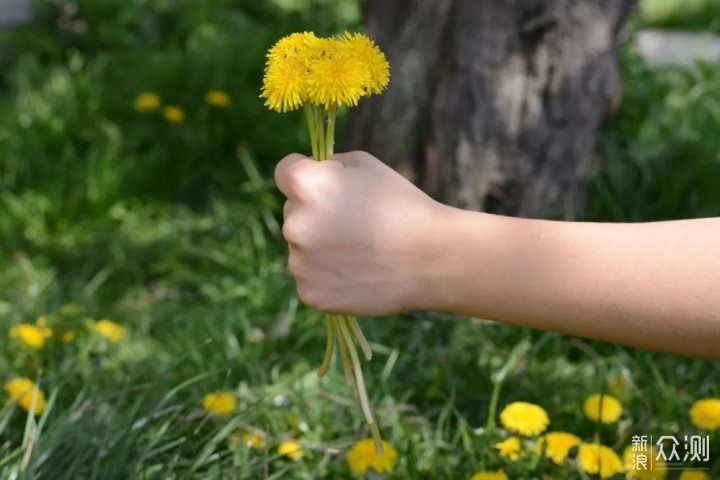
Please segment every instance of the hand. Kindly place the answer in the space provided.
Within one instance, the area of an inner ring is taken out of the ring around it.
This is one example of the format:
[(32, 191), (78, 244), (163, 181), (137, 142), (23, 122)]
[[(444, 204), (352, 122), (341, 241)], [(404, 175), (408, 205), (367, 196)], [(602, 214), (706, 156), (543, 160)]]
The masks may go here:
[(305, 304), (329, 313), (347, 314), (363, 316), (380, 316), (422, 308), (428, 288), (427, 277), (435, 246), (440, 246), (444, 206), (432, 199), (399, 174), (374, 157), (363, 151), (335, 155), (332, 159), (319, 162), (298, 154), (288, 155), (276, 167), (275, 178), (279, 188), (288, 198), (284, 206), (283, 234), (289, 245), (289, 268), (296, 280), (298, 295)]

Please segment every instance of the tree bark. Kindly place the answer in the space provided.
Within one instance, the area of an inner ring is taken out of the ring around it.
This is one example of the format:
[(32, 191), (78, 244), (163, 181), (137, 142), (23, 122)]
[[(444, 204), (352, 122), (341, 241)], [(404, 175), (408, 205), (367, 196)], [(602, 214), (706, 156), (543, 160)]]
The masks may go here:
[(367, 31), (387, 54), (391, 65), (391, 85), (383, 95), (365, 100), (350, 114), (345, 139), (347, 149), (362, 149), (373, 153), (439, 201), (469, 209), (479, 209), (517, 216), (572, 219), (582, 216), (584, 208), (583, 188), (593, 164), (596, 134), (604, 117), (619, 105), (620, 91), (616, 52), (618, 34), (636, 0), (368, 0)]

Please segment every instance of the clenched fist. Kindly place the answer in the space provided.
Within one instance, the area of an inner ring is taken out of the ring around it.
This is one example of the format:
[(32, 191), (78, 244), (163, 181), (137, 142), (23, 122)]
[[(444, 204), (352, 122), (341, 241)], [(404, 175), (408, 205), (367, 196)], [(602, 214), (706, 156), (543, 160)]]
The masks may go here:
[(335, 155), (331, 160), (318, 162), (299, 154), (288, 155), (276, 166), (275, 177), (278, 187), (285, 195), (283, 234), (289, 246), (289, 268), (296, 280), (299, 298), (307, 305), (331, 313), (371, 316), (379, 316), (427, 307), (426, 301), (436, 251), (442, 251), (442, 237), (445, 206), (435, 201), (381, 161), (363, 151)]

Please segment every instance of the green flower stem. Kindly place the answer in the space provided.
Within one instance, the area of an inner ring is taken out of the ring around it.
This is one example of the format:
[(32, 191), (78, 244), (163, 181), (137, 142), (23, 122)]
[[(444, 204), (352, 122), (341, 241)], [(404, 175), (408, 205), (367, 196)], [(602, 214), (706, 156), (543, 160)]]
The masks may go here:
[(372, 360), (372, 351), (367, 340), (354, 316), (345, 316), (346, 319), (357, 341), (363, 351), (366, 360)]
[[(354, 316), (333, 315), (326, 313), (327, 340), (323, 361), (318, 371), (318, 376), (323, 377), (328, 373), (334, 352), (336, 343), (339, 351), (346, 382), (352, 389), (354, 394), (359, 400), (360, 406), (374, 441), (376, 451), (380, 456), (384, 453), (380, 431), (370, 405), (369, 396), (367, 392), (360, 362), (355, 343), (356, 340), (363, 352), (364, 357), (369, 361), (373, 356), (368, 342)], [(326, 160), (332, 157), (334, 152), (334, 143), (335, 125), (337, 117), (337, 106), (332, 106), (328, 108), (313, 105), (309, 103), (305, 105), (305, 110), (314, 158), (318, 161)]]
[(337, 334), (337, 341), (346, 381), (346, 383), (354, 389), (356, 385), (353, 373), (352, 362), (349, 352), (348, 346), (342, 333), (342, 329), (340, 327), (340, 317), (335, 317), (334, 315), (333, 320), (335, 323), (335, 330)]
[(330, 314), (326, 314), (327, 338), (326, 348), (322, 364), (318, 372), (318, 377), (322, 378), (326, 375), (329, 369), (333, 355), (334, 350), (335, 346), (335, 341), (334, 322)]
[(351, 358), (354, 376), (358, 389), (360, 403), (365, 419), (371, 430), (373, 437), (377, 454), (380, 455), (384, 454), (382, 442), (374, 415), (371, 409), (370, 404), (358, 355), (353, 342), (350, 330), (344, 317), (338, 317), (337, 325), (346, 343)]
[(325, 137), (325, 158), (329, 159), (333, 156), (334, 150), (334, 132), (338, 106), (334, 105), (328, 108), (327, 130)]
[(305, 103), (304, 108), (307, 123), (310, 137), (312, 153), (314, 159), (319, 160), (318, 153), (318, 140), (316, 130), (315, 111), (315, 107), (309, 103)]
[(324, 107), (320, 106), (314, 106), (315, 114), (315, 128), (317, 137), (318, 147), (319, 152), (318, 160), (323, 160), (327, 159), (326, 154), (326, 143), (324, 123), (325, 111)]

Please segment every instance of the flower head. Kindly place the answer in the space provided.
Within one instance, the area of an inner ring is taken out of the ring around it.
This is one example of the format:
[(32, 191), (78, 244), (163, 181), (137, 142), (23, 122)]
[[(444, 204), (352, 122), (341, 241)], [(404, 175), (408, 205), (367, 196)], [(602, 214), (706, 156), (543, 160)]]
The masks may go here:
[(281, 39), (271, 47), (267, 54), (268, 62), (268, 67), (275, 62), (288, 58), (295, 58), (304, 52), (310, 47), (317, 44), (318, 37), (312, 32), (296, 32)]
[(644, 448), (629, 446), (623, 451), (623, 460), (628, 478), (635, 479), (662, 480), (666, 478), (667, 474), (666, 463), (662, 457), (658, 457), (656, 449), (651, 445)]
[(337, 39), (333, 39), (325, 43), (323, 54), (312, 62), (307, 73), (307, 90), (309, 100), (314, 104), (326, 107), (343, 105), (356, 106), (360, 98), (366, 95), (366, 89), (370, 84), (370, 73), (360, 58), (356, 56), (348, 43)]
[(350, 34), (346, 31), (340, 40), (348, 50), (349, 54), (358, 59), (368, 72), (367, 83), (364, 87), (368, 94), (380, 94), (387, 86), (390, 79), (390, 66), (385, 56), (378, 46), (366, 35), (359, 33)]
[(551, 459), (555, 463), (559, 465), (563, 464), (568, 455), (570, 450), (581, 443), (581, 439), (573, 434), (565, 432), (549, 432), (538, 439), (536, 447), (540, 452), (544, 451), (547, 457)]
[(219, 90), (211, 90), (207, 92), (205, 98), (206, 102), (211, 106), (219, 108), (227, 108), (231, 102), (230, 96), (227, 92)]
[(696, 401), (690, 410), (690, 418), (692, 423), (698, 428), (708, 431), (714, 431), (720, 428), (720, 399), (716, 398), (709, 398)]
[(472, 476), (470, 480), (509, 480), (508, 476), (501, 470), (494, 472), (485, 471), (476, 473)]
[(347, 454), (346, 459), (351, 470), (360, 475), (365, 475), (368, 470), (371, 469), (378, 473), (389, 473), (394, 469), (397, 463), (397, 452), (393, 446), (386, 441), (382, 441), (384, 451), (383, 455), (378, 455), (376, 451), (373, 439), (366, 439), (358, 442), (353, 445)]
[(706, 472), (700, 471), (687, 470), (682, 472), (678, 479), (679, 480), (709, 480), (709, 477)]
[(266, 446), (266, 442), (264, 438), (256, 434), (248, 432), (244, 432), (242, 435), (238, 432), (234, 432), (229, 439), (229, 445), (232, 449), (242, 444), (248, 447), (259, 449), (264, 449)]
[(46, 338), (50, 337), (53, 331), (49, 328), (26, 323), (22, 323), (11, 328), (9, 334), (10, 338), (17, 339), (33, 349), (40, 350), (44, 347)]
[(124, 328), (120, 325), (110, 320), (106, 319), (101, 320), (96, 322), (95, 327), (96, 332), (100, 334), (101, 336), (114, 343), (120, 342), (123, 338), (125, 333)]
[(296, 461), (301, 459), (304, 455), (304, 451), (299, 443), (293, 440), (283, 440), (278, 447), (278, 453), (286, 457)]
[(592, 394), (585, 400), (583, 409), (586, 416), (593, 421), (608, 424), (616, 422), (620, 417), (623, 411), (622, 405), (615, 397), (605, 394)]
[(225, 416), (233, 414), (236, 408), (236, 398), (231, 392), (219, 391), (206, 394), (203, 399), (203, 407), (205, 411), (212, 415), (221, 416)]
[(185, 120), (185, 113), (183, 109), (177, 106), (173, 105), (167, 105), (163, 110), (163, 116), (168, 123), (177, 124), (183, 123)]
[(62, 343), (70, 343), (74, 340), (76, 336), (76, 332), (73, 330), (67, 330), (61, 334), (60, 337)]
[(518, 460), (522, 449), (522, 445), (519, 437), (512, 436), (501, 442), (496, 443), (495, 446), (499, 451), (500, 455), (508, 458), (511, 460)]
[(40, 415), (44, 411), (46, 404), (46, 400), (43, 391), (39, 389), (33, 381), (24, 377), (17, 377), (5, 383), (4, 388), (9, 397), (8, 403), (15, 403), (26, 411), (30, 413), (33, 405), (33, 401), (35, 401), (35, 407), (33, 411), (34, 415)]
[(545, 410), (541, 407), (532, 403), (522, 402), (515, 402), (506, 406), (500, 414), (500, 421), (504, 427), (525, 436), (533, 436), (538, 435), (545, 431), (550, 422), (549, 418)]
[(601, 478), (610, 478), (617, 474), (624, 472), (624, 466), (622, 461), (618, 455), (610, 448), (596, 443), (582, 443), (579, 448), (578, 460), (581, 468), (586, 472), (592, 474), (600, 474)]
[(265, 106), (280, 113), (294, 110), (303, 105), (307, 99), (307, 91), (306, 78), (307, 68), (299, 59), (292, 57), (281, 58), (268, 66), (265, 73), (262, 90), (260, 97), (266, 99)]
[(144, 92), (135, 97), (134, 108), (138, 113), (146, 113), (154, 111), (158, 109), (161, 104), (161, 100), (160, 96), (155, 93), (149, 92)]

